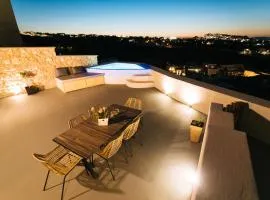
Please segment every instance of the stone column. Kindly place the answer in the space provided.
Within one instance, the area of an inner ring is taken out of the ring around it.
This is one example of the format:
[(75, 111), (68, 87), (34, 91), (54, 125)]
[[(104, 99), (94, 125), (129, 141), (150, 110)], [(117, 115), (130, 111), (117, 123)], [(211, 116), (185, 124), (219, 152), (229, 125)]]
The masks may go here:
[(17, 24), (15, 16), (13, 12), (12, 6), (10, 0), (0, 0), (0, 46), (6, 47), (7, 45), (8, 47), (21, 46), (22, 44), (22, 42)]

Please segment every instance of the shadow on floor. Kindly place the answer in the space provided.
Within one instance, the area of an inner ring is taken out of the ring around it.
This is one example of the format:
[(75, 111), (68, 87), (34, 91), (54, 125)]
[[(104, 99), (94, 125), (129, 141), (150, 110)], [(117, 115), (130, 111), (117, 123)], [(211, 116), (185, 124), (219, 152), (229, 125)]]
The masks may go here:
[[(78, 175), (76, 179), (81, 185), (90, 189), (76, 196), (79, 196), (92, 190), (105, 192), (108, 193), (124, 193), (119, 187), (123, 181), (129, 174), (145, 181), (150, 182), (154, 180), (163, 162), (166, 155), (170, 155), (173, 160), (182, 159), (178, 152), (189, 152), (191, 147), (187, 146), (186, 143), (187, 138), (178, 133), (183, 130), (183, 126), (181, 130), (169, 125), (156, 128), (153, 127), (154, 124), (164, 123), (166, 116), (156, 114), (151, 112), (146, 112), (143, 119), (143, 124), (138, 131), (135, 138), (130, 140), (130, 145), (132, 149), (133, 156), (128, 158), (128, 165), (125, 161), (124, 156), (124, 151), (123, 146), (111, 161), (114, 168), (113, 172), (117, 180), (113, 181), (110, 173), (106, 167), (106, 163), (101, 161), (97, 158), (95, 161), (96, 170), (100, 175), (98, 179), (94, 179), (88, 176), (85, 171)], [(143, 145), (140, 144), (139, 139), (143, 141)], [(182, 145), (183, 142), (186, 145)]]
[(239, 129), (247, 133), (248, 137), (248, 142), (249, 146), (255, 179), (257, 186), (258, 193), (260, 200), (270, 200), (269, 186), (270, 168), (270, 122), (259, 114), (252, 110), (247, 108), (243, 112), (240, 119), (239, 124)]
[(257, 188), (259, 197), (260, 200), (269, 200), (270, 198), (269, 187), (270, 167), (270, 145), (269, 145), (254, 138), (250, 137), (248, 137), (249, 148), (250, 150), (252, 162), (254, 173), (255, 179), (257, 184)]

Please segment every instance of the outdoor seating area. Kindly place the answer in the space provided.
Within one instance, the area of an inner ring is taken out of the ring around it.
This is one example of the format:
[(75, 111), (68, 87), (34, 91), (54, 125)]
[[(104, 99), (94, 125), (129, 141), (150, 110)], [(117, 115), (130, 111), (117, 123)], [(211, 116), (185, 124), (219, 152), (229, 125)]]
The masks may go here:
[[(6, 161), (1, 167), (1, 172), (6, 171), (1, 181), (2, 191), (0, 195), (1, 199), (13, 199), (19, 194), (24, 199), (172, 199), (176, 198), (189, 199), (191, 194), (192, 187), (186, 176), (186, 170), (196, 170), (200, 151), (200, 143), (190, 143), (189, 138), (189, 125), (192, 119), (205, 118), (202, 114), (185, 105), (175, 101), (154, 89), (131, 89), (124, 86), (104, 85), (64, 94), (57, 89), (47, 90), (33, 96), (20, 95), (0, 100), (0, 106), (7, 105), (4, 109), (5, 117), (1, 124), (1, 133), (4, 133), (1, 146), (2, 153), (1, 160)], [(99, 108), (108, 109), (109, 120), (108, 125), (98, 125), (99, 120), (95, 115), (92, 108)], [(12, 151), (8, 151), (12, 140), (14, 145)], [(20, 151), (20, 157), (16, 156)], [(10, 156), (15, 158), (10, 160)]]
[[(97, 155), (105, 160), (114, 181), (115, 177), (113, 174), (111, 165), (108, 160), (115, 155), (120, 149), (124, 138), (127, 147), (127, 142), (137, 131), (139, 124), (141, 111), (135, 108), (141, 108), (141, 99), (131, 98), (126, 101), (127, 106), (115, 105), (110, 105), (107, 112), (105, 107), (101, 107), (95, 112), (88, 111), (89, 115), (94, 114), (92, 115), (99, 115), (105, 112), (109, 115), (101, 117), (109, 117), (110, 122), (106, 125), (99, 125), (94, 117), (88, 116), (82, 114), (70, 120), (69, 123), (70, 130), (67, 131), (54, 139), (54, 141), (60, 145), (48, 154), (42, 155), (34, 153), (33, 156), (48, 168), (48, 172), (43, 190), (45, 191), (47, 182), (51, 171), (64, 176), (61, 196), (61, 200), (63, 199), (63, 196), (66, 177), (77, 164), (82, 160), (88, 175), (90, 175), (89, 171), (94, 179), (98, 178), (99, 175), (94, 171), (95, 167), (94, 162), (94, 155)], [(124, 149), (127, 157), (127, 148)], [(112, 115), (115, 111), (119, 111), (116, 114)], [(132, 109), (128, 106), (132, 104)], [(87, 159), (91, 159), (88, 163)], [(98, 116), (98, 120), (101, 118)]]
[(85, 67), (63, 67), (61, 68), (57, 68), (56, 71), (56, 79), (55, 77), (56, 84), (59, 89), (64, 92), (69, 92), (89, 87), (91, 87), (104, 84), (104, 74), (100, 73), (90, 73), (86, 71)]

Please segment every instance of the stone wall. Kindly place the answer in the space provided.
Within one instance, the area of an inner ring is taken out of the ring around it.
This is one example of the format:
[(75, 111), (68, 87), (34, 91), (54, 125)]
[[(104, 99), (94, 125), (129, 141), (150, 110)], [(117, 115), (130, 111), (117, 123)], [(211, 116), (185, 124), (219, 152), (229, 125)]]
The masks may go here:
[(57, 56), (56, 59), (56, 66), (57, 68), (66, 67), (86, 66), (92, 66), (97, 64), (98, 63), (97, 58), (97, 56), (91, 55), (92, 56), (87, 55), (83, 56), (81, 55), (77, 56), (73, 55), (69, 56), (65, 55), (66, 56), (61, 55), (63, 56)]
[[(8, 48), (2, 47), (4, 48), (0, 48), (0, 98), (24, 92), (24, 87), (28, 84), (34, 83), (42, 86), (46, 89), (52, 88), (56, 86), (55, 77), (55, 68), (59, 67), (82, 66), (89, 66), (97, 64), (97, 56), (56, 56), (55, 49), (54, 47), (20, 47)], [(32, 78), (24, 79), (19, 72), (30, 71), (37, 75)]]

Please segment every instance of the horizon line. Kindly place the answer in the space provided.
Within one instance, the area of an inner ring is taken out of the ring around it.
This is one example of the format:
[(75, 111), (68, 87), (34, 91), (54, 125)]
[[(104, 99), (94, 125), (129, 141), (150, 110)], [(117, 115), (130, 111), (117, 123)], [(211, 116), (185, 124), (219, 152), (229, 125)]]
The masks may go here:
[(90, 35), (105, 36), (109, 36), (126, 37), (153, 37), (162, 38), (160, 37), (167, 38), (190, 38), (199, 37), (203, 37), (208, 34), (216, 34), (225, 35), (236, 36), (240, 36), (244, 37), (246, 36), (250, 38), (263, 37), (270, 37), (270, 35), (262, 35), (252, 36), (244, 34), (242, 35), (238, 34), (220, 33), (213, 33), (209, 32), (204, 34), (200, 36), (199, 35), (187, 36), (163, 36), (145, 35), (137, 35), (113, 34), (105, 34), (87, 33), (74, 33), (56, 32), (50, 32), (32, 31), (20, 31), (20, 35), (22, 33), (31, 32), (38, 33), (58, 34), (75, 35)]

